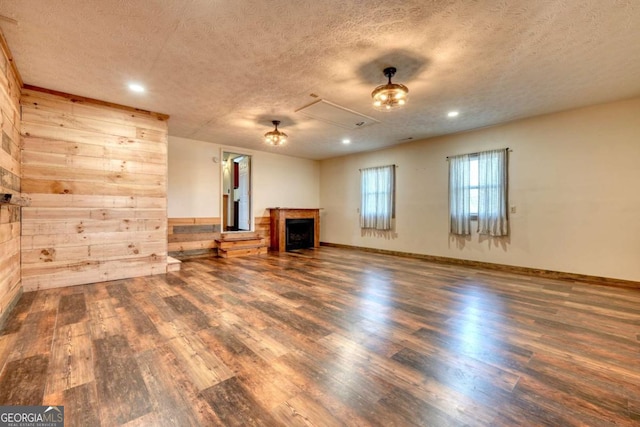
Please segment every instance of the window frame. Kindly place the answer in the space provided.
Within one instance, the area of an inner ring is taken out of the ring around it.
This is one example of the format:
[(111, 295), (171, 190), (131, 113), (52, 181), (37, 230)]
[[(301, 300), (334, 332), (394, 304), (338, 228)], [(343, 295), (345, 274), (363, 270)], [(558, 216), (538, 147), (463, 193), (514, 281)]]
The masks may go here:
[[(359, 212), (361, 220), (365, 217), (365, 209), (363, 196), (366, 192), (367, 195), (373, 195), (377, 198), (384, 197), (390, 199), (391, 209), (390, 217), (392, 230), (394, 226), (393, 223), (396, 217), (396, 165), (386, 165), (384, 166), (373, 167), (360, 169), (361, 174), (360, 181), (360, 207)], [(392, 182), (390, 192), (385, 191), (385, 189), (376, 187), (375, 191), (370, 191), (370, 189), (364, 187), (363, 173), (368, 173), (375, 169), (386, 168), (388, 167), (391, 174), (390, 178)], [(381, 215), (376, 211), (370, 214), (369, 216), (374, 215), (376, 216)], [(371, 227), (362, 227), (361, 223), (361, 229), (371, 229)], [(382, 230), (377, 228), (373, 228), (377, 230)]]
[[(447, 157), (450, 162), (449, 167), (449, 230), (451, 235), (466, 236), (471, 234), (471, 221), (476, 222), (478, 234), (500, 237), (509, 236), (509, 175), (508, 148), (489, 150), (475, 153), (463, 154)], [(472, 192), (474, 212), (472, 214)]]

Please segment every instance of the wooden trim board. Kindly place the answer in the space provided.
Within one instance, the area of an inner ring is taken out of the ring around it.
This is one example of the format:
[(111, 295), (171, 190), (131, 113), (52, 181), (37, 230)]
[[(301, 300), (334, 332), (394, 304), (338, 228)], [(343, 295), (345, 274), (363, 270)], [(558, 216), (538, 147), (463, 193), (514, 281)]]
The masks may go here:
[(4, 53), (16, 78), (21, 88), (24, 84), (22, 78), (15, 63), (13, 56), (3, 33), (0, 30), (0, 47)]
[(24, 287), (20, 286), (18, 291), (4, 309), (4, 310), (0, 315), (0, 330), (3, 330), (6, 321), (10, 314), (13, 310), (23, 294), (23, 288)]
[[(133, 112), (140, 114), (144, 114), (162, 121), (167, 121), (170, 116), (166, 114), (149, 111), (123, 105), (81, 96), (69, 94), (64, 92), (43, 88), (27, 84), (24, 84), (22, 88), (39, 92), (57, 96), (67, 99), (74, 103), (87, 104), (92, 104)], [(11, 61), (12, 65), (13, 61)]]

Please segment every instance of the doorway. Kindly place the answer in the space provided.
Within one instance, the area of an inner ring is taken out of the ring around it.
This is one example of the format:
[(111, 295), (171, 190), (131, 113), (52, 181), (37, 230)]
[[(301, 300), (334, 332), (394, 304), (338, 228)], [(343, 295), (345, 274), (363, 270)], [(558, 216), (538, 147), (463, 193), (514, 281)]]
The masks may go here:
[(247, 154), (223, 151), (223, 167), (222, 214), (221, 219), (223, 232), (242, 231), (251, 231), (252, 227), (251, 214), (251, 156)]

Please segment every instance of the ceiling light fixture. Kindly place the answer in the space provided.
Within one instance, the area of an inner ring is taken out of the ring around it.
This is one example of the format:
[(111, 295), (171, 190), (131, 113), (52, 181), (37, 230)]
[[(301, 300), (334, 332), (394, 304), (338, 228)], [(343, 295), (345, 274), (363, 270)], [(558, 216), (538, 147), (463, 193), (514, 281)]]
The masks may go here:
[(451, 118), (456, 117), (460, 114), (459, 113), (458, 111), (452, 111), (448, 112), (447, 116)]
[(407, 99), (408, 89), (405, 85), (392, 83), (391, 79), (397, 71), (395, 67), (388, 67), (383, 70), (385, 76), (388, 77), (388, 84), (378, 86), (372, 93), (373, 102), (374, 108), (384, 111), (388, 111), (394, 108), (405, 106)]
[(130, 90), (134, 92), (141, 93), (145, 91), (145, 89), (142, 85), (135, 83), (130, 83), (128, 87), (129, 87)]
[(346, 138), (342, 140), (342, 143), (346, 145), (346, 144), (350, 144), (351, 140), (350, 142), (350, 139)]
[(281, 122), (277, 120), (273, 120), (272, 122), (275, 127), (276, 128), (272, 131), (265, 133), (264, 138), (265, 136), (265, 142), (270, 145), (277, 146), (281, 145), (285, 143), (287, 139), (287, 134), (278, 130), (278, 126)]

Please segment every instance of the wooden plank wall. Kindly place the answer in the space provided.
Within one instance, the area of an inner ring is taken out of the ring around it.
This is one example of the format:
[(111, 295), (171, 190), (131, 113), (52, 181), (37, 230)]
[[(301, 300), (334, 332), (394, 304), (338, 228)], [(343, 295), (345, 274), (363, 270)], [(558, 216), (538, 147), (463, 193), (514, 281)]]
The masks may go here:
[[(221, 224), (220, 218), (216, 217), (210, 218), (168, 218), (168, 247), (169, 255), (178, 259), (185, 259), (199, 257), (216, 256), (217, 252), (217, 245), (215, 240), (220, 238)], [(266, 239), (267, 246), (269, 243), (269, 237), (270, 217), (255, 217), (255, 230), (257, 234)]]
[(68, 286), (162, 273), (166, 273), (167, 243), (166, 189), (167, 179), (167, 116), (111, 105), (98, 101), (26, 87), (22, 94), (22, 190), (31, 200), (31, 206), (22, 210), (22, 280), (25, 291)]
[[(6, 47), (3, 38), (0, 34), (2, 45), (0, 56), (0, 116), (2, 133), (0, 144), (0, 193), (10, 193), (19, 197), (21, 193), (21, 169), (19, 140), (20, 142), (20, 122), (19, 105), (21, 84), (19, 76), (10, 63), (10, 53)], [(0, 326), (22, 292), (20, 270), (20, 251), (21, 207), (12, 205), (2, 204), (0, 208)]]
[(215, 240), (220, 238), (221, 223), (220, 218), (216, 217), (210, 218), (168, 218), (168, 247), (169, 255), (178, 259), (183, 259), (197, 257), (215, 256), (217, 246)]
[(266, 243), (267, 247), (270, 247), (270, 216), (263, 217), (254, 217), (255, 225), (255, 230), (257, 234), (264, 238)]

